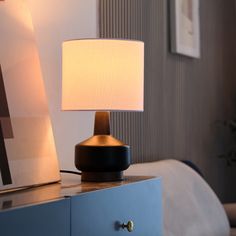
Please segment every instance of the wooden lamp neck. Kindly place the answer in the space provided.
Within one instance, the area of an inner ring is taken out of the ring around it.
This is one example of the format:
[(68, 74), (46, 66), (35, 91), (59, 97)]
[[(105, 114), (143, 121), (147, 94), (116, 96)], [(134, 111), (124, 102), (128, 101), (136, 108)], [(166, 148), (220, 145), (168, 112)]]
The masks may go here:
[(95, 118), (94, 131), (94, 135), (110, 135), (110, 113), (108, 111), (104, 111), (100, 112), (100, 111), (95, 113)]

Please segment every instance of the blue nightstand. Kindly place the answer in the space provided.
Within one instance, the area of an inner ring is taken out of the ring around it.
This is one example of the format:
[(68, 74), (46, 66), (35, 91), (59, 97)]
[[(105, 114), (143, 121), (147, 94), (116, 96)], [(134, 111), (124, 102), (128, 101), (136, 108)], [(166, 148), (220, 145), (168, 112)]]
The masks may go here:
[[(127, 177), (124, 181), (118, 182), (96, 183), (81, 183), (79, 177), (75, 176), (68, 176), (62, 180), (62, 184), (53, 184), (28, 190), (0, 195), (0, 235), (7, 236), (75, 236), (111, 236), (115, 235), (120, 236), (128, 235), (143, 236), (162, 236), (162, 207), (161, 184), (160, 178), (144, 177)], [(123, 223), (126, 227), (122, 227)]]

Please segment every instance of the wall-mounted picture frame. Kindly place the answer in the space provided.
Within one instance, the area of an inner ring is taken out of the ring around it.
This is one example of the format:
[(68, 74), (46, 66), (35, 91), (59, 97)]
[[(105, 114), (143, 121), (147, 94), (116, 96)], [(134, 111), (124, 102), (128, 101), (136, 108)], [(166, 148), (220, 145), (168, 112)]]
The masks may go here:
[(170, 0), (170, 17), (171, 39), (171, 52), (176, 53), (195, 58), (200, 58), (200, 30), (199, 7), (199, 0)]
[(1, 34), (0, 41), (0, 193), (10, 190), (50, 183), (58, 182), (60, 179), (59, 167), (51, 122), (40, 64), (38, 49), (36, 43), (30, 12), (27, 4), (25, 0), (0, 1), (0, 30)]

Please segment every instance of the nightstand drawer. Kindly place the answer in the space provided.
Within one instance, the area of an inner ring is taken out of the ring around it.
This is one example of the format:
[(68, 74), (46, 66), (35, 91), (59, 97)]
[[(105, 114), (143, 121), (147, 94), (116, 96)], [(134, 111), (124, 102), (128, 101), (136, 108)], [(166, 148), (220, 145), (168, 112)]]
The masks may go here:
[[(95, 236), (99, 235), (106, 236), (120, 235), (121, 236), (126, 235), (145, 236), (143, 235), (152, 236), (158, 236), (162, 235), (162, 213), (161, 190), (161, 183), (160, 179), (152, 179), (135, 183), (118, 187), (108, 189), (91, 193), (83, 194), (71, 198), (71, 236)], [(133, 221), (134, 225), (134, 229), (131, 233), (127, 231), (129, 230), (121, 228), (121, 224), (129, 222), (127, 221)]]
[(25, 207), (12, 210), (7, 210), (0, 213), (0, 235), (5, 236), (55, 236), (70, 236), (70, 199), (64, 199), (62, 200), (56, 201), (38, 205)]

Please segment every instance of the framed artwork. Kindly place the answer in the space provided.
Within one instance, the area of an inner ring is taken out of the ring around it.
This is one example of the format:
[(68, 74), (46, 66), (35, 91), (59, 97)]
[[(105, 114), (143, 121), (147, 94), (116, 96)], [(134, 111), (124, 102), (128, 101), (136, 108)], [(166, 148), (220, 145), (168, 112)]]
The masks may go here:
[(172, 52), (196, 58), (200, 58), (200, 40), (199, 17), (199, 0), (170, 0), (170, 11), (171, 17), (170, 15), (171, 33), (171, 50)]
[(0, 41), (0, 192), (11, 189), (38, 185), (46, 183), (56, 182), (60, 180), (60, 176), (51, 123), (49, 115), (46, 96), (41, 71), (39, 57), (34, 35), (30, 13), (25, 0), (10, 0), (6, 1), (0, 1), (0, 30), (1, 34)]

